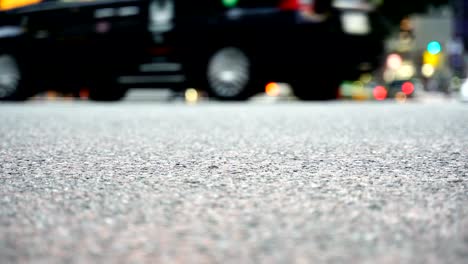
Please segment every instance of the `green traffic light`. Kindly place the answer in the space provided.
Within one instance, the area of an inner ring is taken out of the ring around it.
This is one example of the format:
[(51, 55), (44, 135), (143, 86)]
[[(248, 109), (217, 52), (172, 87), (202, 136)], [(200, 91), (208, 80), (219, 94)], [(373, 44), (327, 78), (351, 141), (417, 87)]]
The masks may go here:
[(238, 0), (222, 0), (222, 2), (225, 7), (230, 7), (228, 8), (236, 6), (238, 2)]
[(440, 43), (436, 41), (432, 41), (428, 43), (427, 47), (427, 51), (431, 54), (435, 55), (441, 52), (442, 48)]

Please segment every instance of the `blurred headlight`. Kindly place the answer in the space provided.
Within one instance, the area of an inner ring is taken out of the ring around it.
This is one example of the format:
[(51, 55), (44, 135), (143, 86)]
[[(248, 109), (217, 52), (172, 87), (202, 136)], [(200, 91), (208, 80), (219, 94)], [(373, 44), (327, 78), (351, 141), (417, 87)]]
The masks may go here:
[(371, 29), (369, 20), (368, 16), (364, 13), (358, 12), (346, 12), (341, 15), (341, 20), (343, 31), (348, 34), (357, 35), (365, 35), (370, 33)]

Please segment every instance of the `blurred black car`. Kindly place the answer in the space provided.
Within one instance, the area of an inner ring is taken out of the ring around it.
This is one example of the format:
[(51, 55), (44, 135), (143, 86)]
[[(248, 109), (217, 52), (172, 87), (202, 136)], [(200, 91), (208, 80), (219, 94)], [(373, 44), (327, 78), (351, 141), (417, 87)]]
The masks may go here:
[(44, 89), (68, 89), (74, 91), (87, 86), (92, 100), (117, 100), (124, 96), (129, 84), (133, 82), (139, 85), (149, 82), (164, 84), (173, 84), (174, 88), (191, 87), (203, 89), (216, 98), (227, 100), (243, 100), (262, 90), (265, 83), (272, 81), (286, 82), (292, 84), (295, 94), (302, 99), (335, 99), (341, 80), (357, 78), (362, 72), (373, 70), (378, 64), (383, 48), (383, 41), (380, 18), (370, 6), (360, 1), (302, 0), (216, 0), (194, 1), (168, 0), (61, 0), (53, 0), (2, 12), (0, 20), (0, 99), (24, 99)]
[(131, 70), (144, 58), (142, 47), (148, 43), (147, 16), (147, 1), (124, 0), (112, 1), (103, 0), (89, 1), (70, 0), (72, 1), (43, 1), (39, 3), (3, 12), (0, 21), (0, 78), (0, 98), (7, 99), (24, 99), (42, 90), (49, 89), (76, 91), (82, 87), (90, 87), (90, 98), (100, 100), (115, 100), (121, 98), (125, 93), (126, 89), (117, 83), (117, 76), (122, 73)]

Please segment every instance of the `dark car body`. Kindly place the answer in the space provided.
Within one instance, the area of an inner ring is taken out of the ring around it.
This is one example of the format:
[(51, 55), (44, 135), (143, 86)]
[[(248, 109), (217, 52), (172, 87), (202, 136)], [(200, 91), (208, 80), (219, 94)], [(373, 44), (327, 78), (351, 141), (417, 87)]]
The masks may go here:
[[(169, 1), (173, 6), (169, 8), (166, 0), (106, 0), (84, 1), (73, 0), (69, 1), (46, 1), (36, 4), (3, 12), (0, 21), (0, 53), (13, 54), (21, 68), (23, 84), (27, 89), (20, 92), (23, 97), (45, 89), (69, 89), (74, 90), (89, 86), (101, 98), (116, 92), (115, 100), (125, 93), (123, 88), (116, 88), (119, 76), (141, 74), (141, 65), (150, 63), (180, 63), (185, 77), (177, 80), (186, 82), (178, 87), (189, 86), (207, 90), (220, 99), (243, 99), (260, 90), (261, 84), (271, 81), (289, 82), (297, 85), (300, 97), (307, 99), (322, 91), (328, 91), (343, 79), (357, 78), (361, 72), (373, 70), (378, 64), (382, 50), (382, 32), (380, 28), (380, 18), (369, 6), (354, 5), (336, 8), (331, 5), (331, 1), (317, 0), (311, 12), (296, 7), (284, 6), (285, 0), (239, 0), (235, 7), (224, 6), (221, 0), (189, 1)], [(224, 98), (213, 90), (207, 82), (206, 72), (212, 55), (224, 47), (235, 47), (245, 53), (249, 60), (249, 82), (256, 84), (239, 94)], [(365, 17), (369, 28), (367, 32), (350, 33), (345, 30), (343, 18), (346, 14), (357, 14)], [(306, 86), (313, 83), (324, 85), (314, 90)], [(151, 10), (164, 10), (155, 18)], [(301, 6), (313, 5), (313, 1), (306, 1)]]
[[(105, 78), (114, 78), (118, 73), (128, 71), (140, 62), (143, 57), (142, 48), (149, 41), (146, 24), (146, 8), (142, 8), (143, 2), (132, 0), (114, 1), (70, 2), (47, 1), (42, 3), (8, 11), (3, 18), (2, 24), (7, 25), (11, 28), (18, 27), (18, 36), (2, 37), (0, 45), (1, 49), (14, 54), (22, 68), (26, 80), (31, 93), (46, 89), (75, 90), (82, 86), (98, 85)], [(98, 17), (99, 13), (109, 9), (124, 10), (126, 8), (135, 10), (113, 17)]]

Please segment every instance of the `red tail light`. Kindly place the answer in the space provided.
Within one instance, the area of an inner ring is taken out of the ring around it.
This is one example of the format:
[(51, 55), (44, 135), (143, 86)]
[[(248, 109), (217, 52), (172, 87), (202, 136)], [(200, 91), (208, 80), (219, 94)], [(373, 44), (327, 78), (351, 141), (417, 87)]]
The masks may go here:
[(280, 0), (279, 8), (283, 10), (296, 11), (308, 11), (308, 12), (312, 10), (312, 5), (310, 0)]
[(281, 0), (279, 6), (280, 9), (285, 10), (290, 10), (292, 11), (301, 9), (300, 8), (300, 0)]

